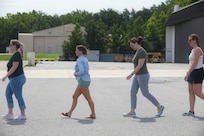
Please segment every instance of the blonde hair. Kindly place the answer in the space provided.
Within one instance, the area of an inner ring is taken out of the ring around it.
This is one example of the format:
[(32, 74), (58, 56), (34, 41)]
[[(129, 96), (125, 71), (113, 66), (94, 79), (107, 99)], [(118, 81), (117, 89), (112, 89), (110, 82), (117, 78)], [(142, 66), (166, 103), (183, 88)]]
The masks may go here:
[(24, 44), (19, 41), (20, 40), (14, 39), (9, 42), (13, 44), (11, 45), (15, 45), (17, 49), (20, 53), (22, 58), (23, 58), (24, 52)]

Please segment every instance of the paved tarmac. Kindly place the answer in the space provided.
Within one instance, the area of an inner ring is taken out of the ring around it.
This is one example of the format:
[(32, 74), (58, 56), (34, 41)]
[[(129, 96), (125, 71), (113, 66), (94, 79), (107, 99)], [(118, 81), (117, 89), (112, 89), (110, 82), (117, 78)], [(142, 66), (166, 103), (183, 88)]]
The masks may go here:
[[(161, 104), (165, 106), (165, 110), (162, 117), (156, 117), (156, 108), (146, 99), (142, 95), (139, 90), (138, 96), (137, 117), (135, 118), (122, 117), (122, 114), (129, 111), (130, 105), (130, 97), (129, 92), (131, 84), (131, 80), (126, 80), (125, 77), (133, 70), (133, 63), (92, 62), (89, 63), (90, 67), (90, 72), (92, 80), (90, 87), (91, 94), (95, 104), (97, 118), (94, 120), (84, 118), (90, 114), (90, 110), (86, 101), (82, 95), (79, 99), (77, 107), (73, 113), (72, 118), (68, 118), (61, 116), (60, 112), (66, 112), (70, 107), (72, 100), (72, 95), (77, 84), (77, 83), (73, 75), (75, 62), (43, 62), (34, 67), (26, 67), (24, 68), (27, 81), (23, 89), (23, 94), (27, 107), (26, 112), (28, 119), (24, 121), (14, 120), (8, 120), (0, 119), (0, 136), (85, 136), (204, 136), (204, 101), (200, 99), (197, 99), (195, 107), (195, 117), (183, 117), (182, 113), (188, 111), (188, 97), (187, 84), (183, 79), (188, 67), (188, 64), (170, 64), (166, 63), (158, 64), (148, 64), (149, 71), (151, 76), (149, 87), (151, 92), (158, 100)], [(0, 83), (0, 115), (7, 113), (7, 108), (5, 96), (5, 90), (8, 80)], [(6, 63), (8, 62), (0, 61), (0, 77), (1, 79), (6, 72)], [(19, 111), (17, 102), (14, 97), (15, 103), (14, 114), (18, 115)]]

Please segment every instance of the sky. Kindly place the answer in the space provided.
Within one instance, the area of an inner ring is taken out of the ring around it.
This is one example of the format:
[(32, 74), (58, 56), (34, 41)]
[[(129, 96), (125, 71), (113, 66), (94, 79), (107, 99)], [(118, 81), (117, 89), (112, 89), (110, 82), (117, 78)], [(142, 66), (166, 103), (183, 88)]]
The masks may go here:
[(33, 10), (39, 11), (44, 13), (48, 15), (63, 15), (78, 10), (84, 10), (91, 13), (95, 13), (100, 12), (100, 10), (106, 9), (110, 8), (119, 12), (123, 12), (124, 9), (128, 9), (130, 12), (133, 8), (136, 11), (143, 10), (141, 9), (146, 8), (148, 9), (154, 5), (159, 6), (163, 1), (165, 4), (166, 0), (0, 0), (0, 17), (5, 17), (7, 13), (15, 14), (18, 12), (23, 13), (21, 12), (25, 12), (27, 13), (32, 11)]

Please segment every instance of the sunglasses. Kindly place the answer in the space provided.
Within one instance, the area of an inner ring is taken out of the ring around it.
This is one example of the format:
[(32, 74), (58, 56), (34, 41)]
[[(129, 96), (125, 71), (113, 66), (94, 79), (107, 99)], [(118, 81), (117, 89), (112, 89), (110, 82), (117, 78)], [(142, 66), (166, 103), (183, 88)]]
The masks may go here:
[(188, 42), (190, 42), (194, 39), (189, 39)]

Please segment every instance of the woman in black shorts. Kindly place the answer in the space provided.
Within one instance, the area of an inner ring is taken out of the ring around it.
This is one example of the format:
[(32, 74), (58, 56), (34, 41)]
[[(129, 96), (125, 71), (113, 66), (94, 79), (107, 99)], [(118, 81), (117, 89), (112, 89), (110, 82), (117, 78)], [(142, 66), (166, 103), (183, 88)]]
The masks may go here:
[(197, 96), (201, 98), (202, 99), (204, 99), (204, 93), (202, 93), (202, 83), (204, 78), (203, 61), (203, 52), (200, 46), (199, 42), (199, 38), (197, 34), (190, 34), (188, 38), (188, 42), (189, 44), (192, 48), (191, 52), (189, 56), (189, 64), (190, 66), (188, 71), (185, 77), (183, 78), (188, 82), (189, 98), (190, 108), (189, 112), (182, 114), (185, 116), (194, 116), (194, 108), (196, 97)]

